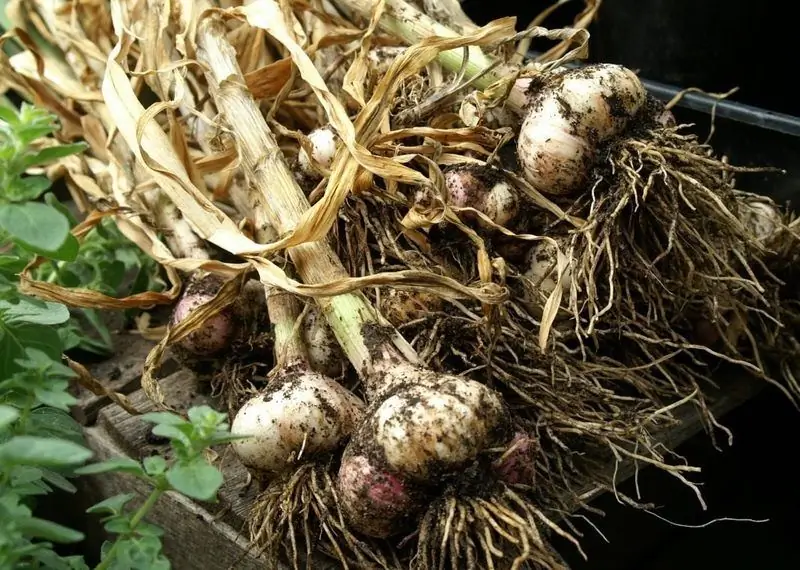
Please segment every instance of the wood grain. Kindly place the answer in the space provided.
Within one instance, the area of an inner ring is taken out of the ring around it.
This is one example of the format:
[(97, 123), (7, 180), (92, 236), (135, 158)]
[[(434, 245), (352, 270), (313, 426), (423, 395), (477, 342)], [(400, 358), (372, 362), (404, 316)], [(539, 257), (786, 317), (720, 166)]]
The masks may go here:
[[(113, 337), (116, 351), (115, 357), (98, 363), (86, 366), (92, 375), (112, 391), (127, 395), (139, 389), (144, 359), (156, 343), (145, 339), (141, 335), (129, 333), (123, 333)], [(72, 411), (74, 417), (84, 425), (90, 425), (96, 420), (97, 414), (101, 408), (110, 404), (110, 400), (107, 396), (95, 394), (76, 384), (72, 388), (72, 393), (78, 400)], [(180, 367), (174, 359), (169, 358), (164, 361), (159, 371), (160, 375), (169, 375)]]

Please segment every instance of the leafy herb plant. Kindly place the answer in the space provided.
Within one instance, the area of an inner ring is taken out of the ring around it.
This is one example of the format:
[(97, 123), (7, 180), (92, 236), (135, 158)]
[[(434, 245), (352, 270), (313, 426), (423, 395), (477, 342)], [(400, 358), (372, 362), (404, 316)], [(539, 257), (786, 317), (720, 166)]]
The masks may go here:
[(126, 288), (128, 294), (161, 286), (157, 265), (145, 257), (110, 224), (99, 225), (79, 244), (69, 231), (77, 222), (51, 192), (48, 177), (26, 172), (82, 151), (84, 144), (59, 144), (52, 136), (59, 128), (53, 115), (25, 103), (19, 110), (0, 105), (0, 569), (89, 569), (82, 556), (60, 556), (55, 545), (80, 542), (84, 537), (80, 532), (36, 516), (36, 500), (56, 489), (69, 492), (77, 490), (69, 480), (79, 474), (127, 473), (150, 483), (153, 492), (135, 509), (128, 508), (135, 497), (126, 495), (109, 498), (88, 511), (104, 516), (105, 529), (117, 538), (104, 545), (98, 570), (168, 569), (170, 565), (161, 550), (161, 530), (143, 520), (163, 493), (172, 490), (202, 501), (214, 500), (223, 475), (205, 459), (207, 448), (231, 440), (225, 416), (205, 406), (188, 410), (188, 418), (166, 413), (147, 414), (144, 419), (155, 424), (153, 434), (168, 438), (172, 447), (170, 457), (152, 456), (140, 463), (125, 457), (85, 466), (93, 454), (86, 446), (80, 427), (71, 417), (68, 410), (76, 401), (67, 388), (74, 372), (62, 363), (62, 355), (75, 347), (96, 352), (110, 352), (111, 336), (96, 312), (86, 311), (76, 317), (64, 305), (37, 300), (20, 294), (17, 288), (18, 274), (36, 254), (49, 260), (36, 269), (35, 278), (69, 286), (88, 287), (112, 294)]

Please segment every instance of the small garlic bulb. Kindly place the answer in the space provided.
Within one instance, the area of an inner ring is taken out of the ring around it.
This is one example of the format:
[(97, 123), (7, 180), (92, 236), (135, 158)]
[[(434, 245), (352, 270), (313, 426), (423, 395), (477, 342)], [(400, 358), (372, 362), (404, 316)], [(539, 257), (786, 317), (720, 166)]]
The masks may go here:
[(526, 300), (540, 313), (550, 295), (555, 291), (558, 281), (558, 263), (562, 263), (566, 268), (562, 276), (561, 287), (564, 294), (568, 294), (572, 284), (572, 269), (568, 261), (567, 254), (569, 243), (566, 237), (555, 238), (558, 247), (549, 241), (542, 241), (530, 250), (527, 259), (527, 268), (523, 275), (531, 281), (532, 290), (526, 287)]
[(237, 413), (231, 425), (231, 434), (246, 437), (231, 443), (234, 451), (245, 466), (267, 472), (280, 472), (298, 459), (299, 454), (311, 455), (331, 451), (341, 444), (362, 420), (364, 407), (363, 402), (334, 380), (312, 372), (306, 372), (284, 378), (273, 387), (247, 401)]
[(449, 169), (444, 175), (451, 206), (463, 208), (470, 207), (483, 213), (497, 225), (505, 226), (515, 218), (519, 209), (519, 201), (516, 191), (502, 176), (500, 172), (490, 167), (467, 165)]
[(739, 217), (745, 227), (749, 230), (756, 240), (762, 244), (768, 243), (779, 231), (783, 225), (783, 220), (780, 212), (776, 206), (770, 202), (763, 200), (754, 199), (741, 201), (739, 205)]
[[(331, 127), (325, 126), (314, 130), (307, 135), (313, 145), (312, 159), (317, 165), (325, 169), (329, 169), (333, 162), (337, 148), (338, 137)], [(301, 147), (298, 157), (298, 163), (301, 169), (306, 175), (311, 176), (316, 175), (305, 149)]]

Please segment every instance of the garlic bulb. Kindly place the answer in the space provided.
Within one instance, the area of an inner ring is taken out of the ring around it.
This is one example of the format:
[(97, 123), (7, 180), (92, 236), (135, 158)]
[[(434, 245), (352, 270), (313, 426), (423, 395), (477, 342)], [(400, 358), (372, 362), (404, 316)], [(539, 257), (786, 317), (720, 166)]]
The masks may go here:
[(532, 96), (528, 112), (520, 130), (517, 146), (518, 159), (525, 179), (541, 192), (554, 195), (568, 194), (578, 189), (585, 180), (595, 155), (598, 144), (621, 132), (645, 101), (645, 90), (636, 75), (625, 67), (609, 64), (598, 64), (559, 73), (548, 81)]

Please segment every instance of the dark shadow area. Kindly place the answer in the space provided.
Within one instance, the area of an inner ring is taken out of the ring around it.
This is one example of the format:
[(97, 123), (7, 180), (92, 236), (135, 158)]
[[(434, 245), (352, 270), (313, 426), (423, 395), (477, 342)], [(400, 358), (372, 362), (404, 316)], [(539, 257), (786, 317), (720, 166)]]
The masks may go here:
[[(734, 438), (731, 448), (721, 434), (720, 451), (715, 450), (706, 434), (699, 434), (677, 449), (690, 463), (703, 469), (691, 479), (700, 484), (708, 510), (703, 512), (694, 493), (670, 475), (654, 469), (644, 469), (638, 475), (638, 485), (642, 500), (656, 504), (659, 516), (683, 525), (708, 525), (703, 528), (680, 528), (658, 519), (654, 516), (619, 504), (613, 495), (603, 496), (593, 504), (606, 512), (606, 517), (589, 516), (610, 542), (606, 542), (586, 523), (578, 525), (585, 535), (581, 542), (589, 560), (584, 562), (572, 546), (560, 540), (556, 545), (574, 570), (627, 569), (665, 570), (678, 568), (685, 570), (720, 568), (731, 570), (786, 570), (800, 567), (800, 549), (797, 544), (795, 516), (800, 504), (800, 494), (792, 449), (793, 434), (800, 428), (800, 413), (776, 390), (770, 389), (725, 417), (721, 423), (731, 430)], [(619, 486), (620, 493), (636, 497), (636, 481), (630, 480)], [(760, 523), (728, 521), (706, 524), (714, 519), (725, 518), (768, 520)]]

